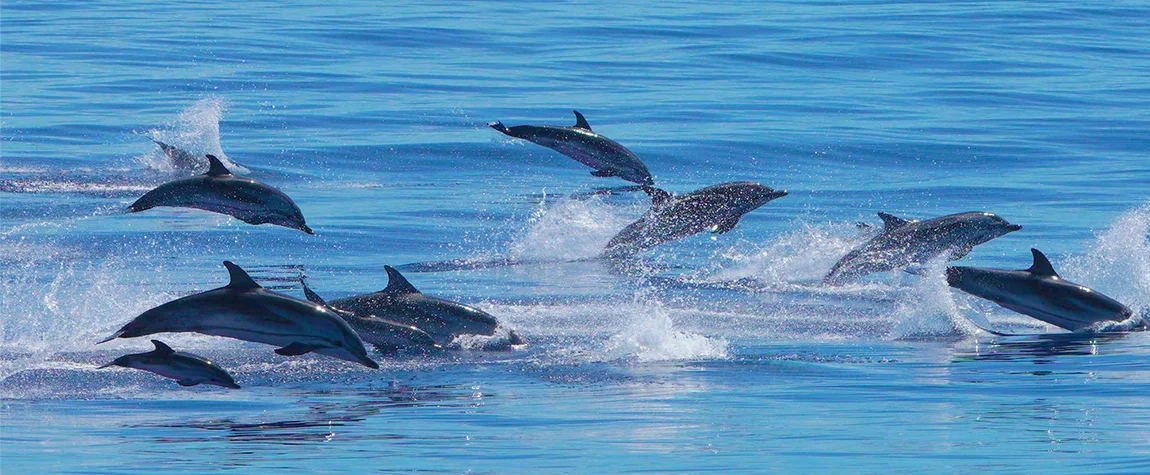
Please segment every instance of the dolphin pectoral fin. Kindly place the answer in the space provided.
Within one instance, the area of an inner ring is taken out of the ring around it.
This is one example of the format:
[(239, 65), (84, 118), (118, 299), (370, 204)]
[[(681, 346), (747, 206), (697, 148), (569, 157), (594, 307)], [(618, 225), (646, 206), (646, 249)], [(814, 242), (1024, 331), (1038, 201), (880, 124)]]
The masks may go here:
[(737, 225), (739, 221), (739, 217), (736, 217), (720, 223), (716, 225), (713, 230), (713, 233), (719, 234), (723, 234), (730, 231)]
[(200, 384), (199, 382), (185, 379), (183, 380), (178, 380), (177, 383), (181, 386), (187, 387), (194, 386)]
[(610, 177), (617, 176), (617, 173), (609, 170), (597, 170), (589, 173), (593, 176), (598, 177)]
[(319, 347), (312, 345), (308, 345), (296, 342), (273, 351), (276, 353), (283, 356), (299, 356), (313, 351), (319, 348)]

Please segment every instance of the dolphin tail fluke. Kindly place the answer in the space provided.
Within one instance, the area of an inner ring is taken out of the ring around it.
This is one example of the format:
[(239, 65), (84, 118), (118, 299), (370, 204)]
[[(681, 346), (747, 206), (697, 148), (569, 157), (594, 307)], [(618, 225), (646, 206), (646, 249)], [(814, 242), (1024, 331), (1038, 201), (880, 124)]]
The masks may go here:
[(502, 133), (509, 135), (509, 129), (500, 121), (494, 121), (496, 122), (491, 122), (486, 125)]
[(118, 338), (124, 334), (124, 330), (120, 330), (102, 340), (97, 342), (96, 345), (101, 344), (115, 339)]

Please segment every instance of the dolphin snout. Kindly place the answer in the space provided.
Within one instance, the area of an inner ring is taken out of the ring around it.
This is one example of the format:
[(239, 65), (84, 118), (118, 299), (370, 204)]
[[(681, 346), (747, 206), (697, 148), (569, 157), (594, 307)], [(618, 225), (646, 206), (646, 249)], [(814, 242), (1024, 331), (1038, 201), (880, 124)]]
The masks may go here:
[(1006, 226), (1007, 232), (1012, 232), (1017, 231), (1022, 229), (1022, 226), (1017, 224), (1009, 224)]
[(962, 275), (962, 269), (959, 267), (946, 267), (946, 277), (948, 285), (952, 287), (957, 287)]

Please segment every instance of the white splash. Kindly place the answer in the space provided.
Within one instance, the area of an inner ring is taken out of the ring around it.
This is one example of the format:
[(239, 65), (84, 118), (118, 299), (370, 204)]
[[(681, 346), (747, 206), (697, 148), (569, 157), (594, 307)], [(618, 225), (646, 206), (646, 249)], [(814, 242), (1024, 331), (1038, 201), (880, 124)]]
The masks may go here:
[[(151, 138), (182, 149), (194, 155), (211, 154), (217, 156), (235, 174), (248, 174), (249, 170), (231, 160), (221, 148), (219, 124), (227, 107), (222, 97), (210, 96), (194, 103), (181, 111), (176, 120), (163, 128), (150, 131)], [(173, 164), (157, 146), (153, 151), (138, 158), (145, 166), (162, 171), (174, 171)]]
[(636, 360), (642, 362), (674, 360), (726, 358), (727, 354), (727, 342), (720, 338), (714, 339), (701, 335), (682, 331), (676, 328), (668, 311), (660, 304), (653, 302), (635, 304), (629, 320), (623, 329), (608, 339), (602, 351), (603, 360)]
[(507, 258), (523, 260), (569, 261), (596, 257), (601, 254), (608, 241), (635, 218), (627, 214), (628, 209), (607, 205), (600, 196), (584, 200), (566, 198), (548, 207), (542, 204), (532, 217), (526, 230), (514, 239), (508, 247)]
[(717, 257), (726, 262), (713, 276), (714, 280), (731, 281), (750, 277), (765, 283), (783, 283), (821, 281), (839, 259), (870, 237), (852, 224), (814, 224), (796, 221), (793, 230), (770, 242), (758, 244), (744, 242), (723, 251)]
[(1150, 202), (1123, 214), (1106, 229), (1097, 235), (1095, 242), (1088, 247), (1084, 254), (1070, 257), (1063, 263), (1054, 263), (1059, 274), (1069, 280), (1090, 287), (1123, 303), (1132, 309), (1135, 315), (1150, 315)]

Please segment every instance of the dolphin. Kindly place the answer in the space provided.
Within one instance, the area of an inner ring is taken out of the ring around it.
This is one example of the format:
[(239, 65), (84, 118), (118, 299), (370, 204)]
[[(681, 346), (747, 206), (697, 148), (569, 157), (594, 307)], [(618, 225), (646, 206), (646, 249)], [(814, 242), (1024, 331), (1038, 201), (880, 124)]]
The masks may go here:
[(520, 125), (508, 128), (498, 121), (487, 124), (492, 128), (509, 136), (526, 140), (552, 149), (594, 169), (591, 175), (598, 177), (607, 177), (616, 176), (628, 181), (644, 185), (653, 185), (653, 180), (647, 168), (635, 154), (613, 140), (592, 131), (590, 126), (582, 114), (574, 110), (577, 122), (572, 127), (554, 126)]
[[(1008, 309), (1074, 332), (1085, 330), (1100, 322), (1123, 322), (1133, 315), (1132, 310), (1115, 300), (1089, 288), (1060, 278), (1045, 255), (1037, 249), (1031, 249), (1033, 256), (1033, 266), (1024, 270), (1009, 270), (969, 267), (947, 267), (946, 274), (948, 285), (979, 297), (990, 300)], [(1138, 329), (1145, 329), (1145, 322), (1139, 324)]]
[(871, 273), (887, 271), (913, 264), (924, 264), (939, 255), (948, 254), (948, 260), (956, 260), (966, 255), (976, 246), (1011, 232), (1021, 229), (1020, 225), (1012, 224), (993, 214), (985, 212), (968, 212), (949, 215), (922, 221), (903, 219), (880, 211), (879, 216), (885, 224), (880, 233), (839, 260), (824, 279), (824, 284), (841, 285)]
[(247, 223), (255, 225), (269, 223), (303, 231), (309, 234), (315, 234), (306, 224), (301, 211), (287, 195), (276, 189), (252, 179), (234, 176), (214, 155), (205, 155), (211, 164), (207, 174), (166, 183), (150, 191), (129, 206), (128, 212), (139, 212), (159, 206), (188, 207), (229, 215)]
[[(455, 302), (428, 296), (418, 291), (392, 266), (384, 266), (389, 278), (388, 286), (382, 291), (356, 296), (332, 300), (329, 305), (333, 308), (349, 312), (360, 317), (373, 318), (420, 329), (430, 335), (436, 344), (447, 347), (459, 335), (494, 335), (500, 323), (495, 317), (479, 309)], [(520, 345), (526, 343), (515, 331), (510, 331), (508, 338), (510, 345)], [(319, 297), (313, 293), (308, 298), (316, 302), (312, 297)]]
[(117, 358), (113, 361), (100, 367), (100, 369), (116, 366), (143, 370), (176, 380), (182, 386), (193, 386), (203, 383), (233, 389), (240, 389), (231, 375), (218, 365), (200, 356), (182, 352), (177, 352), (159, 340), (150, 340), (156, 348), (150, 352), (126, 355)]
[(330, 308), (356, 331), (364, 342), (372, 345), (382, 352), (387, 353), (392, 353), (404, 348), (441, 348), (430, 335), (417, 327), (392, 321), (371, 315), (361, 316), (351, 312), (332, 307), (308, 286), (305, 280), (301, 277), (300, 282), (305, 295), (309, 301)]
[[(153, 139), (153, 141), (162, 151), (167, 158), (171, 161), (173, 168), (184, 170), (202, 170), (206, 166), (210, 167), (210, 163), (206, 160), (202, 160), (188, 151), (175, 146), (170, 145), (159, 140)], [(224, 158), (221, 162), (226, 161), (230, 162), (230, 170), (239, 174), (246, 174), (250, 172), (247, 168), (233, 161)]]
[(378, 364), (369, 358), (363, 343), (355, 331), (329, 308), (267, 290), (255, 282), (243, 269), (227, 260), (224, 264), (231, 276), (227, 286), (173, 300), (144, 312), (99, 344), (117, 338), (130, 338), (165, 332), (193, 332), (279, 346), (275, 353), (286, 356), (302, 355), (313, 351), (378, 369)]
[(652, 247), (696, 234), (708, 230), (720, 234), (728, 232), (736, 226), (742, 216), (770, 201), (787, 195), (786, 190), (775, 190), (757, 183), (743, 181), (719, 184), (681, 195), (673, 196), (665, 191), (654, 187), (643, 187), (652, 199), (652, 207), (646, 214), (626, 227), (609, 241), (603, 254), (607, 257), (627, 257)]

